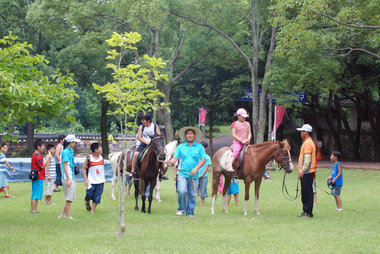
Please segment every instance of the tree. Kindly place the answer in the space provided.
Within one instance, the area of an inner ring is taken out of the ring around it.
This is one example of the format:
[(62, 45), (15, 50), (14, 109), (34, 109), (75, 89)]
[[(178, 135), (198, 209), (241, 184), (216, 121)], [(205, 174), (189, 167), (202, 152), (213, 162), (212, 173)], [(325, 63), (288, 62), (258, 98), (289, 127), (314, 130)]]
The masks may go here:
[[(270, 69), (272, 62), (272, 54), (275, 47), (275, 41), (277, 30), (277, 26), (271, 26), (261, 17), (268, 13), (269, 1), (263, 3), (259, 0), (243, 1), (229, 1), (222, 0), (218, 1), (191, 1), (186, 9), (191, 10), (192, 13), (198, 14), (198, 17), (193, 17), (188, 14), (181, 14), (176, 10), (171, 10), (171, 13), (177, 16), (190, 21), (195, 24), (205, 27), (213, 31), (231, 43), (232, 45), (246, 61), (251, 76), (252, 98), (252, 109), (253, 131), (254, 143), (263, 142), (265, 133), (267, 118), (267, 89), (266, 74)], [(260, 104), (258, 98), (259, 76), (260, 53), (263, 49), (262, 44), (265, 34), (271, 28), (272, 31), (271, 36), (271, 42), (266, 53), (266, 58), (265, 69), (261, 86), (262, 92)], [(202, 11), (207, 9), (207, 12)]]
[[(165, 107), (166, 104), (155, 105), (157, 98), (164, 95), (154, 88), (155, 83), (162, 80), (166, 80), (168, 76), (161, 75), (159, 70), (163, 68), (165, 64), (160, 58), (150, 57), (146, 55), (143, 58), (147, 67), (145, 68), (138, 64), (129, 64), (125, 67), (122, 67), (123, 59), (127, 51), (136, 49), (135, 45), (141, 40), (141, 34), (131, 32), (122, 34), (114, 32), (111, 38), (106, 42), (114, 49), (107, 51), (108, 55), (107, 59), (114, 60), (116, 63), (107, 64), (107, 68), (112, 69), (113, 73), (114, 82), (109, 82), (103, 86), (93, 84), (95, 90), (104, 95), (108, 102), (115, 105), (114, 111), (107, 113), (117, 115), (120, 121), (122, 135), (135, 129), (135, 122), (133, 117), (137, 115), (139, 111), (146, 111), (160, 107)], [(124, 178), (124, 171), (123, 174), (119, 174), (119, 237), (122, 238), (125, 230), (124, 215), (124, 192), (122, 187), (125, 183)], [(116, 172), (120, 172), (119, 168), (120, 164), (118, 162)], [(124, 160), (124, 169), (126, 169), (126, 160)]]
[(1, 46), (0, 49), (0, 83), (1, 87), (0, 92), (0, 128), (8, 131), (3, 137), (4, 140), (9, 140), (16, 141), (17, 137), (11, 135), (14, 129), (16, 124), (21, 125), (27, 122), (36, 122), (37, 116), (51, 119), (57, 116), (69, 121), (75, 121), (67, 112), (74, 109), (73, 99), (77, 96), (73, 91), (66, 87), (66, 85), (75, 85), (72, 74), (63, 75), (57, 70), (55, 74), (48, 76), (45, 75), (42, 69), (48, 64), (48, 61), (39, 55), (32, 56), (29, 51), (32, 50), (32, 45), (25, 43), (17, 42), (17, 37), (12, 35), (9, 31), (9, 35), (4, 37), (0, 41)]

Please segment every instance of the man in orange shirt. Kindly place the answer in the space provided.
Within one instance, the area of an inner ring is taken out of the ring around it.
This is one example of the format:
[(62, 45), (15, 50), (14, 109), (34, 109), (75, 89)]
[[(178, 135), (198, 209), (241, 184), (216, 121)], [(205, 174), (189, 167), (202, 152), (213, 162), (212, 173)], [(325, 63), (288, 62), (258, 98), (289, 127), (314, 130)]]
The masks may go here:
[(314, 199), (313, 194), (313, 181), (316, 170), (315, 166), (316, 164), (316, 148), (314, 143), (311, 137), (312, 133), (312, 128), (309, 124), (304, 124), (301, 128), (297, 128), (297, 130), (302, 132), (300, 134), (303, 141), (300, 152), (299, 159), (299, 172), (298, 176), (301, 180), (301, 197), (303, 205), (303, 211), (299, 217), (313, 217), (313, 203)]

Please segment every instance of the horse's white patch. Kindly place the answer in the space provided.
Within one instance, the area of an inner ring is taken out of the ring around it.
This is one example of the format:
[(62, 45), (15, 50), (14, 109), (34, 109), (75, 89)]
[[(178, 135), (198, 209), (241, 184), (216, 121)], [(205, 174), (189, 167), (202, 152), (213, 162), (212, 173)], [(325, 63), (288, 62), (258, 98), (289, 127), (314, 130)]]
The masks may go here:
[(227, 169), (230, 165), (231, 158), (232, 154), (232, 151), (231, 150), (227, 150), (222, 156), (220, 161), (220, 165), (222, 169)]

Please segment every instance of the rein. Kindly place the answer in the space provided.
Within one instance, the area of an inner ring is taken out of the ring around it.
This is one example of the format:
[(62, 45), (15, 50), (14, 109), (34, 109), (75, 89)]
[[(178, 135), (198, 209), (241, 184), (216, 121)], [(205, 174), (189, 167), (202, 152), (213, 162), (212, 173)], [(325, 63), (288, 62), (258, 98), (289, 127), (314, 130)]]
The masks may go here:
[(290, 201), (294, 201), (295, 200), (300, 196), (300, 192), (299, 188), (300, 178), (298, 178), (297, 182), (296, 193), (295, 197), (292, 197), (289, 193), (287, 189), (286, 185), (285, 181), (286, 183), (286, 174), (288, 173), (284, 172), (282, 188), (282, 192), (285, 198), (286, 198)]

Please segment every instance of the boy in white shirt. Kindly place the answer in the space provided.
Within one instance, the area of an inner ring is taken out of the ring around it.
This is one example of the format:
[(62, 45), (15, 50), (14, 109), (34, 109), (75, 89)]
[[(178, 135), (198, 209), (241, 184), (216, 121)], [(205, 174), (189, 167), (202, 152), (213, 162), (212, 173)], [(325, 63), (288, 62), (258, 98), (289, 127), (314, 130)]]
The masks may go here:
[[(82, 169), (82, 173), (85, 180), (86, 191), (85, 202), (86, 210), (90, 210), (93, 215), (97, 206), (100, 202), (104, 187), (105, 178), (104, 169), (104, 159), (101, 154), (102, 150), (101, 144), (97, 142), (92, 144), (91, 144), (90, 148), (92, 153), (85, 159)], [(92, 207), (90, 205), (90, 200), (93, 200)]]

